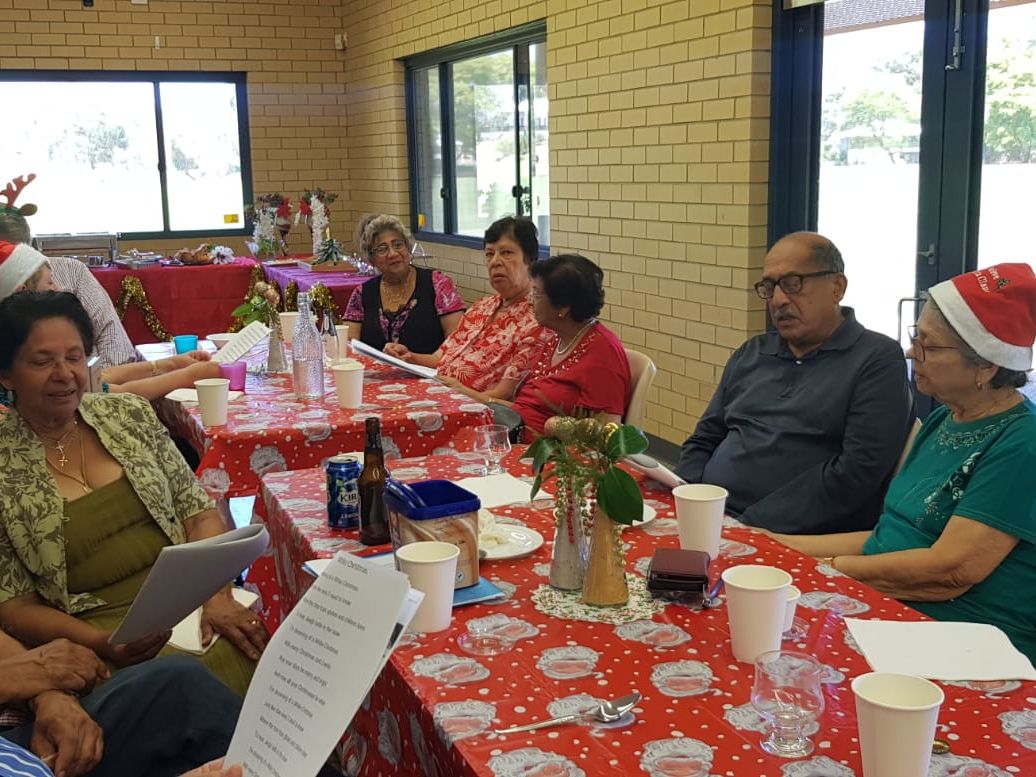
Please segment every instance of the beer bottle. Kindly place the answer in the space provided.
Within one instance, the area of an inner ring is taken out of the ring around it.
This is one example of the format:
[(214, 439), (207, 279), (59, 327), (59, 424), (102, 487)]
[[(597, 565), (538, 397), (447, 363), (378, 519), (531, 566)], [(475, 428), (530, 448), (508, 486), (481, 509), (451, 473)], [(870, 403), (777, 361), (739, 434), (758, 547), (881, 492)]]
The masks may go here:
[(379, 545), (391, 541), (384, 497), (386, 478), (380, 428), (380, 418), (370, 417), (365, 420), (366, 436), (364, 454), (364, 466), (358, 480), (360, 504), (359, 540), (366, 545)]

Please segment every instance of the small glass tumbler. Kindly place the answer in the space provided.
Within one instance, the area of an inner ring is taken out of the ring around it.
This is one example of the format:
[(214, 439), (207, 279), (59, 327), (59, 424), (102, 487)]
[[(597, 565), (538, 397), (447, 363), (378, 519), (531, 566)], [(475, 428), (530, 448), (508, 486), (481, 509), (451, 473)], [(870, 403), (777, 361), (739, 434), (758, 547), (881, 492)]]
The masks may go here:
[(801, 758), (810, 754), (815, 747), (806, 732), (824, 710), (824, 699), (821, 681), (822, 665), (812, 656), (798, 652), (778, 650), (764, 653), (758, 656), (755, 662), (755, 676), (751, 699), (753, 707), (770, 725), (769, 736), (761, 741), (760, 745), (765, 752), (784, 758)]

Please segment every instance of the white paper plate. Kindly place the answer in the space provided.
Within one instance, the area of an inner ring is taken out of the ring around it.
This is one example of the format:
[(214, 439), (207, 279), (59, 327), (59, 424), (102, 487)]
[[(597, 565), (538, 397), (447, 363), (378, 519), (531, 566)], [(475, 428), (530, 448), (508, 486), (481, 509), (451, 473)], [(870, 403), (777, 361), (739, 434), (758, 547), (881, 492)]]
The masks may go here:
[(643, 506), (643, 517), (641, 521), (628, 525), (623, 525), (623, 530), (634, 528), (639, 528), (654, 520), (656, 517), (657, 513), (655, 509), (646, 503)]
[(518, 558), (529, 555), (543, 545), (544, 539), (540, 533), (530, 528), (514, 525), (497, 523), (496, 530), (502, 530), (508, 537), (508, 542), (481, 549), (484, 553), (483, 560), (497, 560)]

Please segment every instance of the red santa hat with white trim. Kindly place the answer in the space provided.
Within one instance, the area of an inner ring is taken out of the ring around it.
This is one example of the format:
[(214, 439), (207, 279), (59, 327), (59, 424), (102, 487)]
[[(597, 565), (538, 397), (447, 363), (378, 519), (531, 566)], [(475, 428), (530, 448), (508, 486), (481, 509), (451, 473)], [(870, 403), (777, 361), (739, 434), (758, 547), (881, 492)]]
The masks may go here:
[(1032, 368), (1033, 345), (1036, 340), (1036, 277), (1030, 265), (1019, 263), (1003, 263), (960, 275), (930, 288), (929, 293), (948, 322), (958, 334), (978, 355), (995, 365), (1012, 370), (1025, 371)]
[(0, 241), (0, 300), (4, 299), (29, 280), (38, 269), (48, 262), (47, 257), (26, 243), (16, 244)]

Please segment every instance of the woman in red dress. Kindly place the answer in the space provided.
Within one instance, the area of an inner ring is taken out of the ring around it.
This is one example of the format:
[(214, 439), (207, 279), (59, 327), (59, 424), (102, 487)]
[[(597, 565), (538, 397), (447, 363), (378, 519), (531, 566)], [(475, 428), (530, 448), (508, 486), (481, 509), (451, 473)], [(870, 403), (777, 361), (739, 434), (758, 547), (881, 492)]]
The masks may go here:
[(530, 295), (536, 321), (553, 333), (532, 364), (529, 375), (520, 385), (510, 403), (488, 396), (474, 396), (483, 401), (507, 405), (521, 415), (527, 436), (542, 434), (545, 421), (554, 415), (585, 411), (617, 421), (622, 419), (631, 391), (631, 375), (625, 351), (618, 337), (595, 319), (604, 304), (603, 273), (595, 263), (580, 255), (567, 254), (552, 257), (531, 265), (532, 286)]

